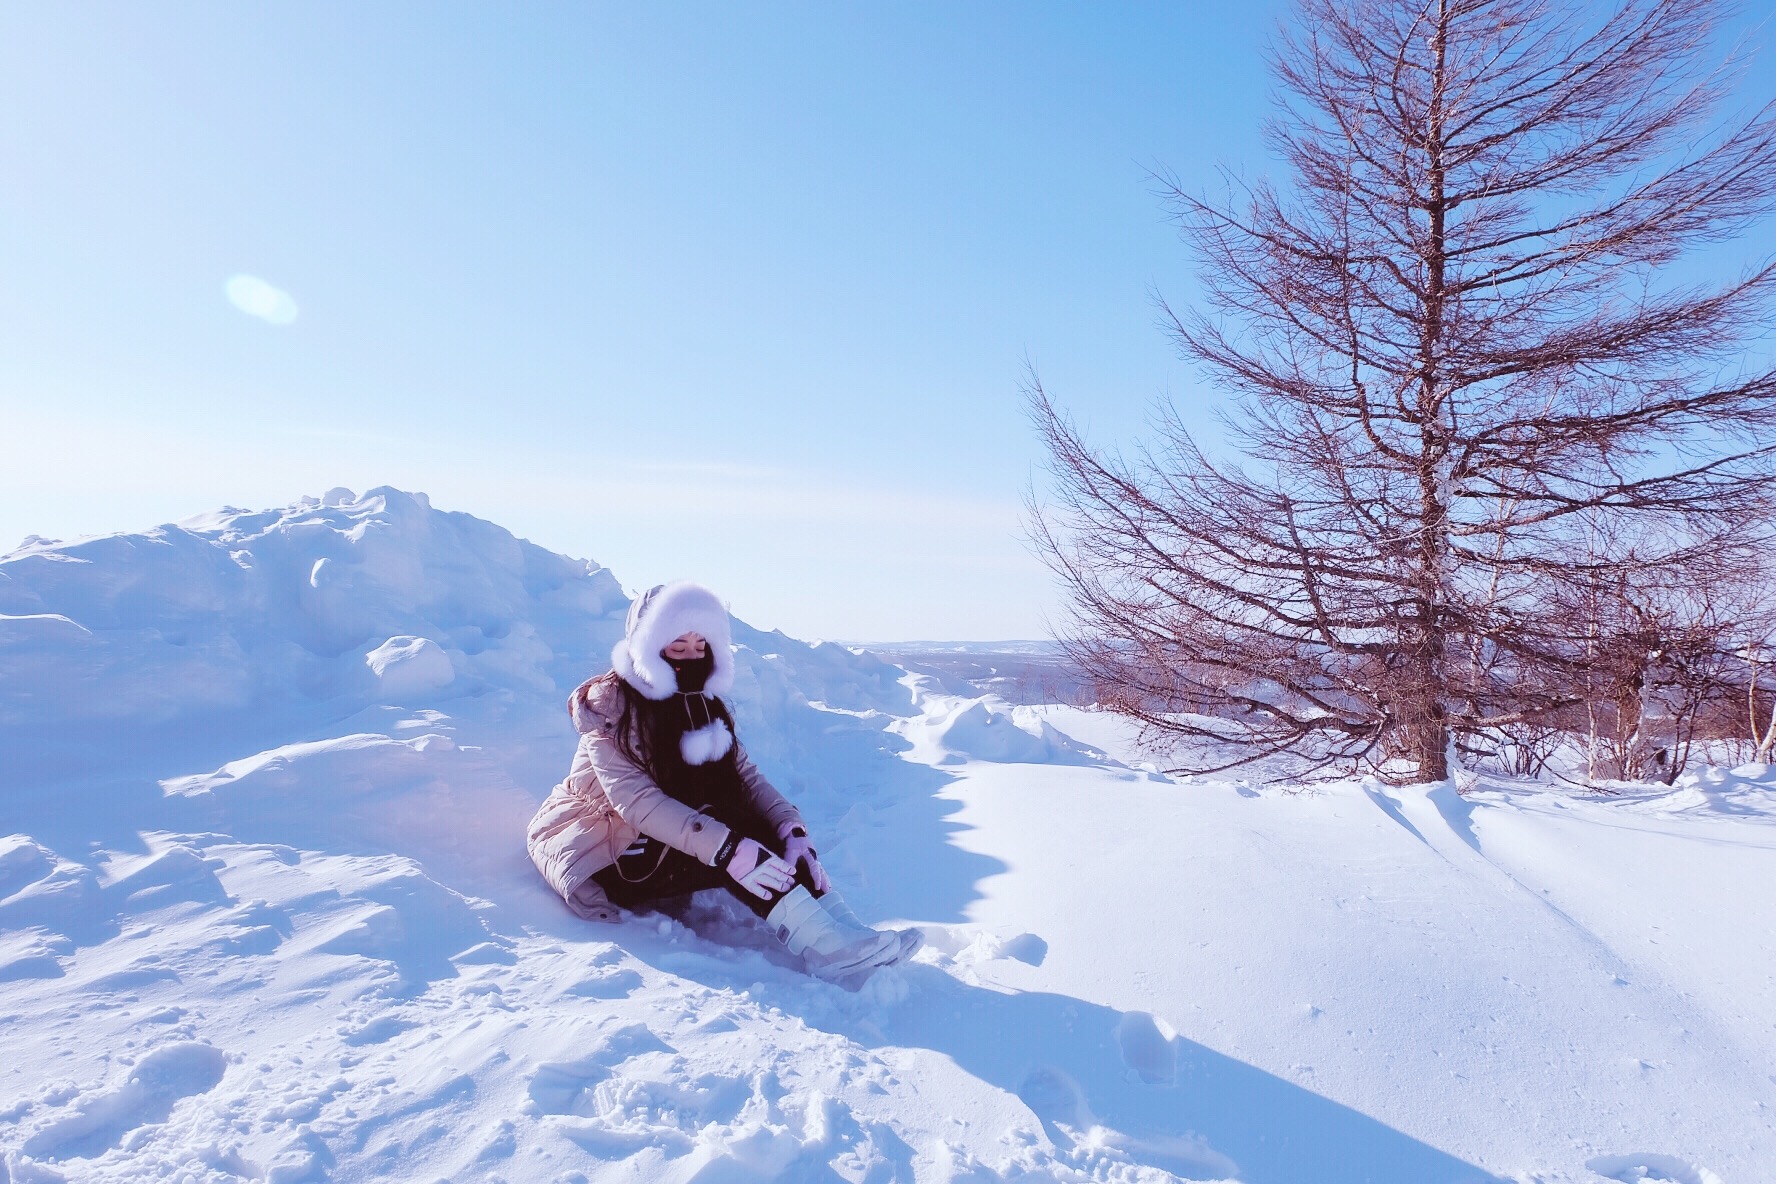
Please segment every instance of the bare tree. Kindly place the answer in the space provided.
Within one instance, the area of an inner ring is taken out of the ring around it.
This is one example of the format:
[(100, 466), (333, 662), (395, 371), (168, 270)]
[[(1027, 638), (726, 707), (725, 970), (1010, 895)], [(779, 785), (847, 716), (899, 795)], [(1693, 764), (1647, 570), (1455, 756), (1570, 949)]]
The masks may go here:
[[(1776, 458), (1776, 373), (1742, 361), (1776, 296), (1776, 269), (1766, 263), (1706, 291), (1670, 282), (1670, 265), (1694, 248), (1736, 235), (1776, 201), (1776, 119), (1771, 108), (1716, 126), (1731, 76), (1703, 65), (1719, 5), (1703, 0), (1629, 0), (1599, 21), (1542, 0), (1304, 0), (1272, 63), (1284, 97), (1267, 135), (1295, 178), (1287, 192), (1261, 183), (1218, 203), (1169, 189), (1201, 267), (1207, 306), (1168, 314), (1182, 349), (1235, 404), (1226, 421), (1240, 463), (1207, 457), (1174, 412), (1160, 412), (1154, 440), (1132, 456), (1097, 450), (1035, 382), (1030, 404), (1051, 455), (1054, 501), (1032, 508), (1034, 540), (1073, 598), (1071, 655), (1097, 685), (1100, 700), (1165, 732), (1235, 741), (1239, 760), (1285, 750), (1329, 763), (1367, 763), (1408, 779), (1443, 779), (1455, 740), (1554, 718), (1583, 699), (1574, 675), (1585, 646), (1547, 592), (1597, 569), (1659, 572), (1750, 542), (1743, 524), (1768, 521), (1761, 485)], [(1618, 545), (1596, 553), (1597, 525)]]

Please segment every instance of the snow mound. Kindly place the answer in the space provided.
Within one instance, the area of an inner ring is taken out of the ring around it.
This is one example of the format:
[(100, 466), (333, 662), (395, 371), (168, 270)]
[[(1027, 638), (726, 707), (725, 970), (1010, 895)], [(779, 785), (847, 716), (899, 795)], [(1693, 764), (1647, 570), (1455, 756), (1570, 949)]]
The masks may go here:
[(278, 733), (291, 724), (318, 727), (375, 705), (396, 702), (419, 709), (490, 691), (563, 694), (619, 637), (628, 599), (612, 574), (594, 564), (555, 555), (470, 515), (436, 511), (423, 496), (382, 487), (355, 498), (342, 489), (271, 512), (224, 511), (147, 531), (23, 549), (0, 558), (0, 732), (50, 738), (33, 744), (42, 776), (70, 757), (66, 740), (83, 724), (147, 732), (146, 742), (195, 756), (217, 747), (171, 740), (226, 716), (229, 729)]
[(455, 671), (447, 653), (432, 639), (404, 635), (387, 639), (366, 655), (365, 663), (377, 677), (383, 694), (395, 698), (423, 695), (449, 685), (455, 678)]
[(1096, 765), (1119, 765), (1100, 751), (1080, 743), (1050, 724), (1039, 712), (1021, 706), (1007, 710), (996, 700), (986, 697), (957, 700), (946, 696), (930, 696), (925, 715), (900, 729), (926, 758), (939, 765), (959, 765), (971, 760), (1005, 763)]
[(1671, 788), (1629, 785), (1620, 787), (1617, 796), (1637, 812), (1669, 817), (1694, 816), (1723, 816), (1751, 822), (1776, 823), (1776, 768), (1759, 764), (1750, 764), (1733, 769), (1711, 768), (1683, 774)]

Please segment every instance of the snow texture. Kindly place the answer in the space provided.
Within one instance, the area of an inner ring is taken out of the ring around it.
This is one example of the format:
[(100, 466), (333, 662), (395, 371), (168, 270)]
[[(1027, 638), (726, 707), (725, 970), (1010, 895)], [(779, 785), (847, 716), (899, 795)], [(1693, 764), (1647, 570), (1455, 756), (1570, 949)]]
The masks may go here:
[(812, 979), (722, 893), (612, 926), (578, 921), (550, 895), (522, 853), (523, 824), (570, 759), (565, 693), (609, 658), (630, 600), (612, 574), (391, 488), (74, 542), (33, 539), (0, 565), (0, 1181), (539, 1181), (1243, 1181), (1249, 1184), (1745, 1184), (1769, 1178), (1776, 1099), (1776, 777), (1756, 766), (1598, 799), (1537, 785), (1483, 781), (1470, 793), (1356, 781), (1308, 788), (1161, 777), (1112, 716), (957, 696), (870, 653), (734, 626), (738, 730), (767, 773), (802, 807), (835, 880), (866, 919), (921, 924), (927, 949), (853, 994)]

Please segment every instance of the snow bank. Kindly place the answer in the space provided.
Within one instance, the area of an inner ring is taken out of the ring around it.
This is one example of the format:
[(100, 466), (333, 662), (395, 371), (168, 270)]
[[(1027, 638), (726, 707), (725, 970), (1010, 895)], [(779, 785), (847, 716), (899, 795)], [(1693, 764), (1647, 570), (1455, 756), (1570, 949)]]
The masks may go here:
[(1774, 1160), (1776, 966), (1761, 934), (1776, 931), (1776, 796), (1767, 770), (1717, 772), (1604, 800), (1491, 783), (1468, 795), (1354, 782), (1303, 790), (1210, 779), (1175, 786), (1152, 774), (1113, 717), (952, 696), (876, 656), (736, 626), (739, 731), (768, 774), (804, 807), (829, 870), (864, 917), (918, 921), (929, 939), (918, 961), (851, 994), (807, 978), (739, 906), (705, 893), (682, 917), (582, 923), (548, 894), (521, 851), (522, 827), (573, 751), (564, 695), (604, 664), (629, 602), (614, 576), (398, 490), (376, 489), (67, 544), (36, 540), (0, 562), (0, 1184), (28, 1181), (740, 1181), (1243, 1181), (1247, 1184), (1751, 1182)]
[[(318, 731), (359, 710), (394, 703), (415, 709), (490, 694), (532, 697), (569, 685), (619, 636), (627, 598), (609, 571), (555, 555), (467, 514), (438, 512), (421, 496), (382, 487), (355, 499), (341, 489), (275, 512), (226, 511), (136, 534), (28, 547), (0, 558), (0, 688), (0, 736), (30, 737), (36, 778), (140, 766), (146, 744), (170, 772), (182, 760), (224, 754), (229, 745), (204, 743), (201, 733), (218, 729), (287, 739), (292, 728)], [(121, 729), (115, 749), (103, 740), (112, 729)]]

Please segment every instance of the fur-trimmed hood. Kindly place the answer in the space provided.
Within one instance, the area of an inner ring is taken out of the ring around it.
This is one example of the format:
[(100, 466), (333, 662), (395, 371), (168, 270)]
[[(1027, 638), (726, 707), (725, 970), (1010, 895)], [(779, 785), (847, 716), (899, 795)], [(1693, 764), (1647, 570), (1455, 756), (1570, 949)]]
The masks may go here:
[(722, 696), (733, 688), (734, 670), (729, 611), (709, 588), (686, 580), (654, 587), (637, 598), (630, 607), (625, 637), (614, 646), (611, 657), (613, 668), (624, 681), (649, 700), (661, 701), (680, 691), (671, 665), (661, 655), (661, 650), (676, 638), (691, 631), (704, 637), (715, 662), (703, 691), (710, 696)]
[[(712, 712), (708, 701), (732, 689), (734, 672), (730, 619), (726, 608), (711, 590), (694, 583), (684, 581), (653, 587), (630, 605), (625, 637), (612, 650), (612, 667), (622, 680), (648, 700), (663, 701), (679, 694), (689, 728), (680, 737), (679, 748), (688, 765), (703, 765), (723, 758), (733, 746), (734, 738), (727, 722)], [(689, 631), (705, 637), (713, 668), (702, 689), (681, 693), (675, 671), (661, 653), (665, 646)]]

